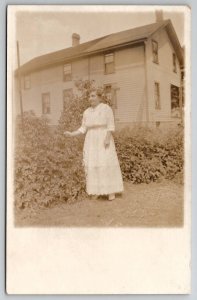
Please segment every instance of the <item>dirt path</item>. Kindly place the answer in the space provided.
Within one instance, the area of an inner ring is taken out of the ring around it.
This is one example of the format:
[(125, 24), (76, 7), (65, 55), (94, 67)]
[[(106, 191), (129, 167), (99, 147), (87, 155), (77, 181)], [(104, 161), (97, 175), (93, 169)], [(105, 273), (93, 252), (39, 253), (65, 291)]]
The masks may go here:
[(118, 227), (120, 226), (145, 227), (167, 227), (182, 226), (183, 222), (183, 186), (167, 181), (160, 183), (143, 184), (135, 185), (129, 183), (125, 183), (125, 190), (123, 195), (118, 197), (113, 201), (108, 201), (105, 199), (91, 200), (87, 199), (73, 204), (60, 204), (52, 208), (40, 209), (33, 214), (27, 217), (27, 215), (24, 211), (16, 215), (16, 226), (34, 226), (38, 227), (55, 226), (78, 226), (84, 226), (88, 227), (93, 226)]

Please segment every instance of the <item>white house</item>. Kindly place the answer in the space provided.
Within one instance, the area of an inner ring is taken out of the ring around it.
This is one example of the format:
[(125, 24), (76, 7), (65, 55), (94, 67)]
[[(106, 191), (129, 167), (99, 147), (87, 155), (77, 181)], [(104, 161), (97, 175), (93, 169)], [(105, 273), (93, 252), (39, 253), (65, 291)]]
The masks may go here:
[[(180, 121), (180, 107), (179, 92), (181, 84), (181, 69), (183, 65), (183, 52), (175, 31), (170, 20), (162, 20), (151, 24), (112, 34), (84, 43), (80, 44), (80, 36), (77, 34), (72, 34), (73, 46), (69, 48), (37, 57), (22, 65), (20, 69), (22, 84), (22, 89), (23, 111), (34, 110), (37, 115), (45, 115), (49, 116), (52, 124), (57, 125), (65, 100), (69, 98), (75, 88), (74, 81), (77, 79), (94, 79), (98, 85), (105, 85), (107, 94), (112, 97), (116, 125), (120, 127), (137, 123), (144, 123), (160, 125), (160, 123), (168, 124), (177, 122), (177, 117)], [(19, 92), (16, 89), (16, 110), (20, 112)], [(18, 71), (16, 71), (16, 80), (18, 77)]]

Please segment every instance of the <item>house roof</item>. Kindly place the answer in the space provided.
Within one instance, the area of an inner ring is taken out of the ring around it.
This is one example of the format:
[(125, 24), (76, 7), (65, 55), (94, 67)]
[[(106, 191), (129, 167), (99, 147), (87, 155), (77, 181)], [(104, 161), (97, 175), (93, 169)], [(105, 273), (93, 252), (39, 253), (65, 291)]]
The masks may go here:
[(34, 71), (51, 66), (58, 63), (67, 62), (71, 61), (78, 58), (88, 56), (100, 52), (102, 52), (119, 47), (131, 44), (135, 45), (148, 39), (153, 34), (158, 30), (165, 28), (174, 47), (177, 53), (178, 58), (181, 63), (183, 63), (183, 56), (182, 49), (175, 31), (172, 24), (170, 20), (162, 21), (135, 28), (115, 33), (90, 41), (80, 44), (76, 46), (67, 48), (54, 52), (39, 56), (33, 59), (22, 65), (20, 70), (22, 74), (28, 73)]

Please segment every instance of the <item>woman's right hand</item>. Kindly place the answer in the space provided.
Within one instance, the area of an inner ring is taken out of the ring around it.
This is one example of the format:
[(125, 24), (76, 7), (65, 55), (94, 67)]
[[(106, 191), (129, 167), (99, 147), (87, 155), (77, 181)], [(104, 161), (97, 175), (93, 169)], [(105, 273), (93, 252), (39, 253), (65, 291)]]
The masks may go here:
[(68, 137), (72, 137), (72, 132), (68, 131), (66, 131), (65, 130), (64, 135)]

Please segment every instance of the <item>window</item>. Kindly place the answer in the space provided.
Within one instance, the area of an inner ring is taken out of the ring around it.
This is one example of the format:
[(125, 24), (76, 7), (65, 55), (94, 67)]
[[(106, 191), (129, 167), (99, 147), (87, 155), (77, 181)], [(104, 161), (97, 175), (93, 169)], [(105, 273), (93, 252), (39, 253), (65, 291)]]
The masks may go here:
[(72, 88), (68, 89), (63, 90), (63, 108), (64, 110), (68, 102), (72, 99), (73, 93), (73, 92)]
[(51, 111), (50, 106), (50, 93), (45, 93), (43, 94), (42, 95), (42, 114), (50, 114)]
[(27, 75), (25, 76), (24, 77), (24, 89), (30, 89), (31, 86), (30, 77), (31, 76)]
[(72, 79), (72, 69), (71, 64), (65, 64), (63, 67), (63, 81), (71, 81)]
[(177, 66), (176, 55), (177, 54), (173, 53), (173, 72), (177, 73)]
[(112, 100), (112, 89), (111, 85), (105, 85), (105, 94), (106, 98), (110, 101)]
[(174, 85), (171, 85), (171, 116), (175, 118), (180, 118), (180, 112), (181, 114), (180, 107), (180, 92), (179, 90), (180, 88)]
[(155, 104), (155, 109), (159, 110), (160, 108), (161, 110), (160, 95), (160, 86), (158, 82), (155, 82), (154, 89)]
[(104, 57), (105, 70), (105, 74), (110, 74), (115, 72), (114, 57), (114, 53), (108, 53), (110, 54), (106, 54)]
[(159, 63), (158, 56), (158, 43), (154, 40), (152, 40), (152, 48), (153, 62), (155, 63)]
[(112, 109), (117, 109), (117, 103), (116, 88), (115, 90), (111, 84), (106, 84), (104, 88), (106, 100), (107, 100), (108, 104), (112, 106)]

